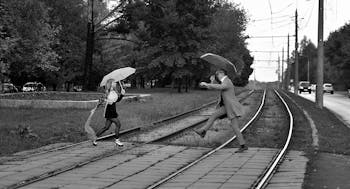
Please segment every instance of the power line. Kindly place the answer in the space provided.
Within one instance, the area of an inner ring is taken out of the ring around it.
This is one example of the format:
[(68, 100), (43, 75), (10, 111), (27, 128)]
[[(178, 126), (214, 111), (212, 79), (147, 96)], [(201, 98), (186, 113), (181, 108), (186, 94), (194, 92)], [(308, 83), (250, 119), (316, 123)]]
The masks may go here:
[(289, 26), (295, 22), (290, 22), (287, 24), (280, 25), (274, 28), (275, 29), (283, 28), (284, 27)]
[[(271, 32), (273, 32), (273, 19), (272, 16), (273, 18), (272, 8), (270, 0), (268, 0), (270, 10), (271, 22)], [(274, 41), (272, 36), (271, 41), (272, 39), (272, 45), (274, 45)]]
[(308, 17), (308, 19), (305, 25), (302, 27), (303, 29), (306, 28), (309, 23), (310, 20), (313, 13), (314, 6), (316, 2), (317, 1), (314, 1), (312, 6), (311, 11)]
[(264, 53), (280, 53), (280, 51), (249, 51), (251, 52)]
[(290, 4), (283, 8), (278, 11), (274, 12), (273, 13), (273, 14), (277, 14), (283, 12), (295, 3), (290, 3)]
[[(271, 19), (271, 17), (267, 18), (265, 18), (252, 20), (252, 22), (267, 21)], [(289, 15), (281, 15), (283, 16), (273, 17), (272, 16), (273, 19), (286, 18), (286, 17), (293, 18), (293, 16)]]
[(254, 61), (261, 62), (277, 62), (279, 60), (264, 60), (260, 59), (256, 60), (254, 58)]
[(285, 35), (287, 36), (282, 35), (284, 36), (280, 35), (282, 36), (248, 36), (248, 40), (250, 38), (286, 38), (289, 36)]

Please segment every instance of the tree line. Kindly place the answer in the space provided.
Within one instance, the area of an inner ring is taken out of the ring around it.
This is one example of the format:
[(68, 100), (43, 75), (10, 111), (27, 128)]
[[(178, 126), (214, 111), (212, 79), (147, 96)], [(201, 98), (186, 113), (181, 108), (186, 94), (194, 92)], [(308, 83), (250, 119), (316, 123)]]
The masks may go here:
[[(105, 27), (100, 27), (99, 22), (108, 12), (103, 1), (94, 0), (94, 22), (99, 30), (95, 33), (93, 55), (93, 63), (91, 68), (90, 81), (92, 85), (97, 87), (103, 75), (119, 67), (128, 66), (139, 68), (135, 76), (131, 78), (132, 85), (142, 87), (149, 83), (153, 86), (163, 87), (169, 85), (177, 87), (180, 92), (184, 86), (186, 90), (192, 86), (196, 86), (200, 80), (207, 78), (214, 69), (199, 59), (200, 55), (209, 52), (221, 55), (237, 64), (240, 75), (234, 81), (236, 85), (244, 86), (248, 83), (248, 79), (253, 70), (249, 67), (253, 63), (253, 58), (246, 47), (246, 37), (244, 33), (248, 20), (245, 10), (236, 4), (211, 0), (189, 0), (185, 1), (175, 0), (120, 0), (117, 12), (105, 22), (111, 22)], [(40, 81), (55, 89), (65, 85), (68, 90), (72, 84), (82, 85), (85, 55), (87, 26), (89, 14), (89, 8), (87, 2), (83, 0), (6, 0), (0, 2), (0, 14), (1, 18), (0, 33), (0, 52), (1, 80), (8, 78), (17, 85), (21, 85), (26, 82), (35, 80)]]
[[(333, 83), (337, 90), (344, 90), (350, 88), (350, 45), (350, 24), (346, 24), (330, 34), (328, 38), (325, 42), (325, 50), (324, 83)], [(304, 37), (301, 42), (299, 52), (299, 81), (306, 81), (309, 79), (310, 83), (316, 83), (317, 57), (317, 49), (316, 45), (311, 42), (311, 40)], [(291, 64), (294, 64), (295, 56), (295, 52), (293, 51), (291, 60)], [(294, 66), (291, 66), (291, 79), (294, 75)]]

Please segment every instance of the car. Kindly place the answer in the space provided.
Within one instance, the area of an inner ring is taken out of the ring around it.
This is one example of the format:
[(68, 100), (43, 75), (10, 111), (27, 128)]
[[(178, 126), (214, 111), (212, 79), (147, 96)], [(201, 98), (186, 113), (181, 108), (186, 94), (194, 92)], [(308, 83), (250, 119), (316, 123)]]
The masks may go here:
[(312, 91), (316, 91), (316, 84), (311, 84), (311, 88), (310, 86), (311, 90)]
[(323, 92), (326, 93), (334, 94), (334, 90), (332, 84), (328, 83), (324, 83), (323, 86)]
[(299, 83), (299, 90), (298, 88), (299, 92), (300, 93), (305, 92), (309, 92), (307, 93), (311, 94), (311, 89), (310, 82), (306, 81), (302, 81), (300, 82)]
[(128, 88), (132, 87), (131, 86), (131, 83), (129, 82), (124, 82), (122, 83), (123, 87)]
[(82, 85), (76, 85), (74, 86), (73, 87), (73, 91), (76, 92), (81, 92), (82, 90)]
[(31, 92), (42, 91), (46, 91), (46, 88), (42, 83), (38, 82), (28, 82), (23, 86), (22, 91), (25, 92)]
[(18, 92), (18, 89), (11, 83), (3, 83), (2, 85), (2, 89), (3, 93), (13, 93)]

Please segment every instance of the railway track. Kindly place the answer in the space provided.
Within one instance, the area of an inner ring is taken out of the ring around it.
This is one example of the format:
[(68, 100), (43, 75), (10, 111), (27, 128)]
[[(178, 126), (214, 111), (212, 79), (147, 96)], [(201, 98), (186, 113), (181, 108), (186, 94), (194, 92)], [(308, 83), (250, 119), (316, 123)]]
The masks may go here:
[[(196, 108), (171, 116), (162, 119), (151, 123), (150, 127), (151, 127), (152, 130), (161, 125), (170, 123), (181, 118), (183, 118), (190, 115), (195, 112), (197, 112), (214, 105), (217, 101), (218, 100), (215, 100)], [(30, 153), (30, 154), (19, 157), (13, 157), (13, 159), (6, 159), (5, 161), (17, 160), (18, 158), (22, 159), (40, 155), (52, 152), (64, 150), (92, 142), (90, 141), (84, 141), (72, 144), (71, 144), (47, 150), (40, 152)], [(132, 128), (120, 131), (119, 137), (123, 137), (127, 136), (131, 134), (138, 134), (142, 129), (142, 127), (136, 127)], [(112, 139), (115, 135), (115, 133), (111, 133), (97, 138), (97, 141), (102, 141)], [(242, 100), (243, 100), (249, 97), (254, 91), (255, 90), (251, 90)], [(5, 162), (0, 162), (0, 163), (4, 163)]]
[[(280, 100), (289, 117), (289, 129), (287, 138), (282, 148), (274, 155), (272, 160), (266, 168), (264, 172), (258, 178), (254, 183), (251, 183), (251, 188), (258, 189), (264, 188), (266, 186), (276, 170), (279, 164), (282, 162), (283, 158), (286, 154), (289, 145), (291, 140), (293, 128), (293, 116), (287, 104), (279, 93), (275, 89), (274, 92)], [(162, 188), (162, 186), (172, 179), (176, 178), (180, 174), (184, 172), (200, 162), (203, 161), (210, 156), (214, 154), (225, 147), (237, 138), (234, 136), (228, 140), (224, 143), (218, 147), (208, 152), (194, 161), (183, 167), (177, 171), (156, 182), (148, 187), (146, 189)], [(241, 132), (243, 132), (248, 128), (253, 125), (256, 120), (259, 119), (259, 115), (261, 115), (266, 98), (266, 91), (265, 91), (259, 107), (257, 111), (250, 121), (248, 122), (241, 128)]]
[[(151, 141), (146, 142), (133, 145), (131, 148), (126, 148), (121, 150), (109, 152), (100, 155), (92, 158), (86, 161), (78, 163), (73, 165), (65, 166), (61, 168), (32, 177), (24, 180), (15, 184), (13, 184), (7, 187), (8, 189), (25, 187), (26, 186), (46, 179), (74, 169), (82, 167), (86, 165), (97, 161), (114, 155), (120, 153), (127, 151), (133, 148), (142, 146), (143, 145), (152, 143), (156, 141), (160, 141), (173, 136), (179, 133), (199, 125), (207, 120), (207, 118), (202, 121), (190, 125), (181, 131), (177, 131), (176, 134), (170, 133), (172, 134), (162, 136)], [(163, 124), (171, 122), (172, 120), (192, 114), (194, 112), (199, 111), (205, 108), (212, 106), (216, 102), (211, 102), (199, 108), (194, 109), (189, 111), (170, 118), (165, 119), (155, 123), (155, 125), (162, 123)], [(83, 141), (83, 142), (70, 145), (62, 147), (39, 153), (33, 154), (31, 156), (41, 155), (46, 153), (58, 151), (63, 150), (68, 150), (71, 148), (76, 147), (80, 145), (88, 143), (90, 141)], [(139, 128), (133, 128), (122, 132), (121, 135), (126, 135), (133, 134), (140, 131), (142, 129), (138, 127)], [(115, 135), (113, 134), (101, 137), (97, 140), (107, 140), (113, 137)], [(255, 91), (250, 91), (247, 96), (244, 97), (240, 100), (242, 101), (249, 97)]]

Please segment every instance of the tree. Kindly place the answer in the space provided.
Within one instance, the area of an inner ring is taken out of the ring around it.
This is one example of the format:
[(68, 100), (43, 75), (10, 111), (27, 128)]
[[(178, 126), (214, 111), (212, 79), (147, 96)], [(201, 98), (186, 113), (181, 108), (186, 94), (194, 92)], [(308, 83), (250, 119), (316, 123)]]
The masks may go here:
[(55, 91), (57, 85), (65, 84), (68, 91), (71, 83), (77, 83), (81, 84), (80, 80), (82, 76), (83, 64), (85, 55), (84, 52), (85, 46), (87, 17), (86, 8), (86, 3), (82, 0), (62, 0), (58, 1), (54, 0), (42, 0), (49, 9), (51, 10), (48, 16), (50, 17), (50, 25), (54, 27), (58, 28), (59, 32), (57, 33), (58, 43), (53, 48), (60, 58), (58, 60), (55, 65), (60, 70), (55, 70), (45, 73), (46, 78), (48, 83), (52, 85)]
[(341, 89), (350, 88), (350, 24), (346, 24), (338, 30), (331, 33), (328, 38), (325, 44), (325, 55), (326, 59), (325, 68), (325, 74), (327, 80), (328, 78), (330, 82), (334, 83)]
[(253, 58), (250, 54), (246, 46), (246, 36), (242, 33), (245, 31), (247, 22), (248, 21), (245, 10), (240, 8), (237, 4), (229, 3), (223, 3), (218, 6), (210, 26), (210, 32), (212, 36), (209, 44), (205, 44), (207, 45), (206, 51), (213, 52), (223, 56), (232, 61), (238, 67), (239, 73), (239, 77), (235, 78), (234, 84), (238, 86), (244, 86), (248, 83), (249, 77), (253, 70), (250, 66), (253, 62)]
[(0, 1), (0, 15), (1, 19), (0, 26), (0, 81), (3, 82), (7, 79), (9, 75), (8, 75), (10, 63), (8, 59), (11, 57), (11, 53), (13, 52), (19, 38), (16, 28), (14, 28), (13, 24), (14, 20), (14, 16), (12, 13), (9, 9), (9, 7), (8, 2), (4, 1)]
[(316, 77), (317, 57), (317, 50), (316, 46), (312, 43), (310, 39), (307, 39), (305, 35), (304, 37), (300, 44), (299, 61), (299, 80), (302, 81), (307, 81), (308, 77), (308, 63), (309, 65), (309, 75), (310, 83), (316, 83)]
[(180, 92), (182, 84), (189, 85), (189, 81), (193, 80), (197, 82), (204, 77), (208, 77), (210, 70), (210, 66), (198, 58), (205, 52), (210, 52), (217, 53), (239, 63), (239, 68), (241, 77), (236, 80), (240, 85), (245, 85), (248, 81), (249, 76), (252, 72), (250, 66), (253, 59), (247, 50), (243, 33), (245, 29), (247, 20), (244, 10), (240, 9), (236, 5), (227, 3), (221, 4), (216, 4), (213, 0), (201, 1), (197, 0), (183, 1), (155, 0), (143, 1), (142, 0), (129, 2), (123, 10), (121, 18), (113, 28), (116, 32), (131, 34), (137, 42), (128, 59), (133, 66), (147, 68), (142, 75), (150, 79), (158, 79), (163, 85), (168, 81), (176, 83)]
[[(58, 68), (54, 65), (59, 57), (57, 53), (52, 48), (57, 42), (56, 35), (58, 30), (50, 25), (49, 24), (49, 19), (47, 10), (45, 6), (42, 2), (34, 0), (15, 0), (11, 1), (6, 1), (1, 4), (2, 8), (7, 16), (7, 17), (11, 22), (10, 24), (5, 22), (2, 28), (2, 40), (8, 41), (5, 46), (12, 48), (5, 48), (5, 52), (1, 62), (6, 62), (9, 68), (9, 74), (11, 79), (18, 84), (22, 84), (29, 79), (38, 78), (42, 72), (57, 70)], [(11, 41), (9, 46), (9, 40)]]

